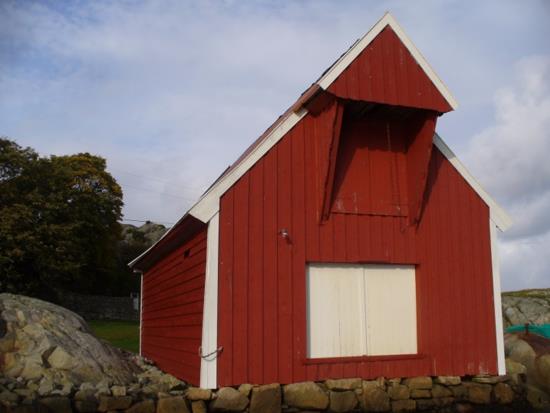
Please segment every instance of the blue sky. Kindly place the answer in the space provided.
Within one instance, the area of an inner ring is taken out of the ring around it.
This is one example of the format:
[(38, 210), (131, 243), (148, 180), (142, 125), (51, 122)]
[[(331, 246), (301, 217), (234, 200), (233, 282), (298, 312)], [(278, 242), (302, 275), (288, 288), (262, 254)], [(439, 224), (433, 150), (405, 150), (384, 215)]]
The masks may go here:
[(145, 1), (5, 1), (0, 2), (0, 134), (16, 140), (20, 145), (33, 147), (43, 154), (64, 154), (87, 151), (107, 157), (109, 169), (121, 184), (125, 195), (125, 218), (175, 222), (209, 184), (321, 74), (353, 41), (364, 34), (387, 10), (393, 14), (458, 100), (459, 108), (439, 119), (437, 130), (490, 193), (512, 214), (516, 225), (500, 239), (504, 289), (550, 287), (550, 163), (547, 159), (550, 131), (550, 2), (532, 0), (520, 1), (326, 1), (274, 2), (212, 1), (190, 2), (165, 0)]

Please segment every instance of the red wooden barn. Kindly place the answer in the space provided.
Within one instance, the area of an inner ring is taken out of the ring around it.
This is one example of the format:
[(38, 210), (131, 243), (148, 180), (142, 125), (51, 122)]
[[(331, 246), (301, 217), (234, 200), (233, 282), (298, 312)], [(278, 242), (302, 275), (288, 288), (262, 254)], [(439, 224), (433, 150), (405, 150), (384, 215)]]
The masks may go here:
[(485, 192), (435, 132), (438, 117), (458, 106), (453, 97), (391, 15), (387, 14), (362, 38), (354, 44), (222, 175), (164, 237), (130, 265), (142, 274), (141, 353), (169, 372), (193, 384), (209, 388), (246, 383), (287, 383), (328, 378), (437, 375), (504, 374), (504, 365), (498, 260), (496, 256), (496, 229), (505, 230), (511, 223), (509, 216)]

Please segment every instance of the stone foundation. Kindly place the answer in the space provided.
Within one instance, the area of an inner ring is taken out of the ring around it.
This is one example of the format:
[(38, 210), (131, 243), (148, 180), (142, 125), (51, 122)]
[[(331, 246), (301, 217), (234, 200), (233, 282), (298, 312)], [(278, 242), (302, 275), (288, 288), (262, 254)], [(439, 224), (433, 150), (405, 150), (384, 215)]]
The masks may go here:
[(528, 397), (521, 375), (495, 377), (483, 376), (461, 378), (452, 376), (379, 379), (374, 380), (350, 379), (328, 380), (321, 382), (308, 382), (285, 385), (275, 384), (257, 386), (244, 383), (238, 387), (225, 387), (214, 391), (186, 386), (176, 380), (164, 384), (160, 387), (153, 381), (144, 380), (131, 386), (110, 385), (106, 383), (96, 386), (85, 383), (67, 393), (54, 390), (49, 394), (39, 393), (21, 381), (0, 379), (0, 412), (40, 412), (81, 413), (122, 411), (136, 413), (157, 413), (180, 412), (187, 413), (232, 412), (267, 413), (330, 412), (338, 413), (351, 412), (409, 412), (413, 411), (430, 412), (518, 412), (531, 411), (526, 401)]

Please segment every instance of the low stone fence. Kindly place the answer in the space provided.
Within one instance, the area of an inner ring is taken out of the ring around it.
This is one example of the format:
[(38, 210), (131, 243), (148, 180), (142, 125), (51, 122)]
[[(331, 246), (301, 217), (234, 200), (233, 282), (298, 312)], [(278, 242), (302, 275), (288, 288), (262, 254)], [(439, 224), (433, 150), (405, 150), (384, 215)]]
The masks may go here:
[[(156, 369), (152, 367), (149, 373), (145, 374), (138, 383), (128, 386), (114, 385), (110, 387), (107, 381), (94, 386), (87, 382), (72, 390), (57, 390), (31, 399), (29, 386), (19, 388), (17, 381), (1, 384), (6, 390), (0, 393), (0, 412), (20, 413), (47, 412), (67, 413), (76, 412), (84, 413), (121, 411), (133, 413), (175, 413), (238, 412), (263, 413), (332, 412), (336, 413), (353, 412), (409, 412), (413, 411), (432, 412), (523, 412), (534, 411), (528, 406), (521, 376), (481, 377), (420, 377), (404, 379), (387, 379), (381, 378), (374, 380), (349, 379), (329, 380), (322, 382), (308, 382), (285, 385), (273, 384), (259, 386), (244, 384), (238, 387), (226, 387), (215, 391), (189, 387), (175, 379), (161, 382), (154, 378)], [(12, 402), (1, 399), (8, 394), (12, 395)]]
[(58, 304), (78, 314), (87, 320), (128, 320), (139, 321), (139, 297), (119, 297), (95, 295), (87, 295), (64, 291), (58, 293)]

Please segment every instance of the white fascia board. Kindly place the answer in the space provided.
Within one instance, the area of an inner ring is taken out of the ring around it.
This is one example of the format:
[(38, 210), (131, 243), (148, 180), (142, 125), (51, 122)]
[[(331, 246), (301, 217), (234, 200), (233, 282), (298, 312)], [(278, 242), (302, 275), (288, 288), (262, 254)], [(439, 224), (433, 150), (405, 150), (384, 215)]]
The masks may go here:
[(497, 229), (496, 224), (490, 221), (489, 224), (490, 228), (491, 250), (492, 265), (493, 285), (493, 295), (494, 307), (496, 344), (497, 354), (497, 359), (498, 375), (506, 375), (504, 340), (504, 335), (501, 298), (500, 267), (498, 252), (498, 248)]
[(466, 181), (476, 192), (481, 198), (490, 208), (490, 218), (501, 231), (505, 231), (511, 226), (513, 222), (511, 218), (482, 187), (479, 183), (456, 156), (437, 133), (435, 133), (433, 141), (434, 144), (450, 162)]
[(327, 71), (317, 82), (325, 91), (338, 77), (357, 57), (379, 34), (386, 26), (390, 26), (423, 70), (433, 83), (437, 89), (450, 105), (452, 109), (458, 108), (458, 103), (449, 90), (438, 76), (395, 19), (390, 13), (386, 13), (376, 24)]
[(292, 112), (276, 127), (267, 135), (261, 143), (257, 146), (233, 169), (210, 188), (193, 207), (189, 210), (189, 214), (205, 223), (210, 221), (215, 214), (219, 211), (219, 204), (221, 196), (241, 177), (264, 155), (278, 142), (307, 114), (307, 110), (303, 108), (297, 113)]
[[(214, 352), (218, 349), (217, 340), (218, 308), (218, 285), (219, 229), (219, 215), (217, 212), (208, 223), (207, 238), (207, 249), (205, 285), (202, 333), (201, 354), (209, 354)], [(200, 377), (200, 387), (208, 389), (217, 389), (217, 352), (211, 357), (201, 358)]]

